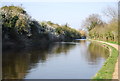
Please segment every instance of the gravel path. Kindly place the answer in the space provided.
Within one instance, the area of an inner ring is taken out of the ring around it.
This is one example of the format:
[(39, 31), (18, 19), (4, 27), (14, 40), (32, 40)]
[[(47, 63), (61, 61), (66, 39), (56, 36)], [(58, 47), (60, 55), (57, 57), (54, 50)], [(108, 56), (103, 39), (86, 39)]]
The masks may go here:
[[(117, 74), (120, 72), (120, 70), (119, 72), (120, 68), (120, 64), (118, 66), (118, 63), (120, 63), (120, 55), (119, 56), (115, 65), (115, 67), (113, 75), (113, 79), (119, 79), (119, 81), (120, 81), (120, 75)], [(117, 49), (119, 52), (120, 53), (120, 45), (108, 43), (109, 42), (99, 41), (95, 40), (98, 42), (105, 43)], [(119, 70), (118, 71), (118, 69), (119, 69)]]

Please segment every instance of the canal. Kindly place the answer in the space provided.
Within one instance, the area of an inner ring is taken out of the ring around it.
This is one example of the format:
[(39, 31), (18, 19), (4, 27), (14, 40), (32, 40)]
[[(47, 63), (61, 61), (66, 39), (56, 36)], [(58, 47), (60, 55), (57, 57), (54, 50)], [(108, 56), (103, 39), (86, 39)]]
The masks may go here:
[(98, 72), (109, 55), (109, 50), (100, 45), (101, 44), (91, 42), (86, 40), (74, 40), (76, 41), (68, 42), (56, 42), (51, 44), (47, 44), (43, 46), (32, 47), (21, 49), (15, 48), (17, 49), (12, 49), (7, 51), (3, 51), (3, 60), (2, 64), (3, 64), (2, 68), (3, 74), (2, 73), (3, 79), (90, 79)]

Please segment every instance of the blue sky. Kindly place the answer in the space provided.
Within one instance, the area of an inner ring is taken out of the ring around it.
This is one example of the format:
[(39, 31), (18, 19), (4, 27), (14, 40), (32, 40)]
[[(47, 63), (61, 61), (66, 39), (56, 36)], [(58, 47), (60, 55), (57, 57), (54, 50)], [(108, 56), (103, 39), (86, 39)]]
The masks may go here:
[(67, 23), (73, 28), (79, 29), (83, 28), (81, 26), (82, 21), (91, 14), (96, 13), (102, 15), (103, 20), (107, 20), (105, 16), (102, 13), (102, 12), (105, 8), (109, 6), (113, 7), (117, 6), (117, 3), (113, 2), (21, 2), (21, 3), (19, 2), (8, 2), (6, 3), (2, 3), (1, 7), (2, 6), (7, 5), (12, 5), (10, 4), (16, 5), (20, 5), (22, 4), (23, 8), (27, 11), (30, 16), (38, 21), (52, 21), (52, 22), (64, 25), (66, 23)]

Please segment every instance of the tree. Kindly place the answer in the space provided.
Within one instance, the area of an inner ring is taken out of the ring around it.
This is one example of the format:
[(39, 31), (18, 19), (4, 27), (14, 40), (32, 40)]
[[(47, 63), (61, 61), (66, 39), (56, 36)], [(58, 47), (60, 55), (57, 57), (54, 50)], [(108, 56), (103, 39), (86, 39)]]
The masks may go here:
[(68, 27), (69, 27), (69, 24), (67, 23), (63, 26)]
[(46, 22), (50, 25), (52, 25), (54, 24), (50, 21)]
[(82, 36), (86, 37), (86, 32), (83, 30), (79, 30), (81, 35)]
[(85, 21), (83, 21), (82, 27), (88, 28), (86, 29), (89, 31), (91, 30), (98, 25), (104, 24), (103, 23), (103, 22), (100, 17), (100, 15), (96, 14), (91, 14), (93, 15), (88, 15), (90, 16), (86, 18)]
[(118, 12), (117, 8), (113, 7), (107, 7), (103, 12), (103, 14), (112, 20), (118, 20)]

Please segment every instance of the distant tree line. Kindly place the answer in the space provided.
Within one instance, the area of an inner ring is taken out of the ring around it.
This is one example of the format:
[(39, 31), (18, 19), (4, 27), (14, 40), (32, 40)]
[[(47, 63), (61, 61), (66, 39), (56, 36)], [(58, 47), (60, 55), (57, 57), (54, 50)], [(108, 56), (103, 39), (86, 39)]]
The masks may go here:
[(120, 31), (118, 27), (118, 21), (119, 23), (118, 18), (118, 13), (117, 9), (112, 7), (107, 7), (109, 8), (105, 8), (107, 9), (103, 11), (105, 17), (106, 16), (108, 19), (109, 17), (109, 22), (105, 22), (102, 20), (100, 15), (98, 14), (93, 14), (88, 16), (84, 21), (82, 25), (82, 27), (83, 27), (87, 28), (88, 32), (88, 35), (90, 39), (101, 40), (111, 42), (115, 42), (120, 44), (120, 42), (117, 40), (120, 40), (119, 37), (118, 33), (120, 33)]
[(68, 24), (62, 25), (55, 24), (50, 21), (44, 22), (39, 22), (31, 18), (23, 8), (19, 6), (5, 6), (0, 8), (0, 20), (2, 20), (1, 24), (2, 26), (2, 35), (3, 45), (9, 44), (11, 45), (15, 44), (15, 45), (19, 44), (17, 45), (29, 45), (38, 43), (42, 43), (42, 44), (46, 42), (61, 41), (72, 41), (70, 40), (81, 38), (81, 36), (80, 32), (68, 26)]

